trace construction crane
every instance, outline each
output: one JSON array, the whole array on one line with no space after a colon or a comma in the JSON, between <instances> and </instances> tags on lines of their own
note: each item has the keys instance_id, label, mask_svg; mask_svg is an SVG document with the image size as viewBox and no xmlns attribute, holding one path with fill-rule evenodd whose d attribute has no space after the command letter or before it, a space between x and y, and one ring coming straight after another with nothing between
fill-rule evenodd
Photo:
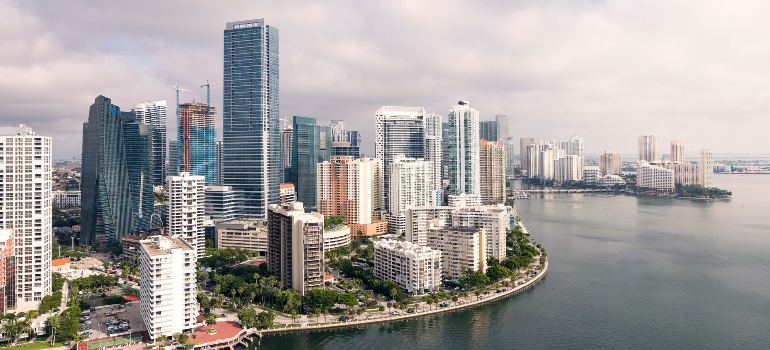
<instances>
[{"instance_id":1,"label":"construction crane","mask_svg":"<svg viewBox=\"0 0 770 350\"><path fill-rule=\"evenodd\" d=\"M210 108L210 86L222 83L222 81L211 83L210 84L208 80L207 79L206 84L200 86L201 88L206 87L207 89L207 116L210 120L211 117Z\"/></svg>"},{"instance_id":2,"label":"construction crane","mask_svg":"<svg viewBox=\"0 0 770 350\"><path fill-rule=\"evenodd\" d=\"M187 90L183 88L179 87L179 84L177 84L173 86L172 85L171 89L176 91L176 114L177 122L179 119L179 92L181 91L186 92L190 92L190 90Z\"/></svg>"},{"instance_id":3,"label":"construction crane","mask_svg":"<svg viewBox=\"0 0 770 350\"><path fill-rule=\"evenodd\" d=\"M285 122L282 129L281 130L287 129L286 125L291 122L290 121L288 118L284 117L285 118L280 118L279 121L283 121Z\"/></svg>"},{"instance_id":4,"label":"construction crane","mask_svg":"<svg viewBox=\"0 0 770 350\"><path fill-rule=\"evenodd\" d=\"M179 95L180 91L187 92L191 91L183 88L179 87L179 83L171 87L171 89L176 91L176 119L178 124L178 128L181 128L181 130L185 130L185 135L176 135L184 145L185 139L183 136L187 136L187 139L189 139L189 128L186 128L187 130L182 126L182 122L180 118L180 112ZM190 171L186 168L181 168L185 171ZM179 149L178 152L182 152L182 149ZM177 173L173 175L178 175ZM177 161L179 160L177 157Z\"/></svg>"}]
</instances>

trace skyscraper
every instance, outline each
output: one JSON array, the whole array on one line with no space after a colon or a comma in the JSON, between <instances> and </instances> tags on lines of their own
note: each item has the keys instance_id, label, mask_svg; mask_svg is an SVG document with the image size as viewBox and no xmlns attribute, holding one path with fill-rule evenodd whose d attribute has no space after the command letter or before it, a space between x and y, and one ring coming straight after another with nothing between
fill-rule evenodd
<instances>
[{"instance_id":1,"label":"skyscraper","mask_svg":"<svg viewBox=\"0 0 770 350\"><path fill-rule=\"evenodd\" d=\"M713 168L714 164L713 159L713 154L711 149L703 149L701 152L701 160L699 164L700 176L701 181L701 185L707 188L713 187Z\"/></svg>"},{"instance_id":2,"label":"skyscraper","mask_svg":"<svg viewBox=\"0 0 770 350\"><path fill-rule=\"evenodd\" d=\"M178 123L178 136L180 159L180 171L195 175L204 176L206 185L213 185L217 183L216 126L216 111L214 107L208 108L206 103L193 102L180 104L180 119Z\"/></svg>"},{"instance_id":3,"label":"skyscraper","mask_svg":"<svg viewBox=\"0 0 770 350\"><path fill-rule=\"evenodd\" d=\"M170 235L180 237L196 248L198 258L203 257L205 245L205 236L203 223L205 207L205 177L193 175L186 172L182 172L177 176L169 176L167 180L168 184L168 193L169 205L168 209L169 223L168 231Z\"/></svg>"},{"instance_id":4,"label":"skyscraper","mask_svg":"<svg viewBox=\"0 0 770 350\"><path fill-rule=\"evenodd\" d=\"M515 173L515 140L509 136L508 138L502 141L505 150L506 158L506 162L505 169L507 177L512 177Z\"/></svg>"},{"instance_id":5,"label":"skyscraper","mask_svg":"<svg viewBox=\"0 0 770 350\"><path fill-rule=\"evenodd\" d=\"M522 175L529 177L536 177L538 174L530 174L529 171L532 167L530 161L529 147L535 143L534 138L520 138L520 167Z\"/></svg>"},{"instance_id":6,"label":"skyscraper","mask_svg":"<svg viewBox=\"0 0 770 350\"><path fill-rule=\"evenodd\" d=\"M670 161L676 163L685 162L685 158L684 141L676 139L676 140L671 141L671 148Z\"/></svg>"},{"instance_id":7,"label":"skyscraper","mask_svg":"<svg viewBox=\"0 0 770 350\"><path fill-rule=\"evenodd\" d=\"M330 125L332 140L332 142L349 142L346 127L344 121L340 120L332 120Z\"/></svg>"},{"instance_id":8,"label":"skyscraper","mask_svg":"<svg viewBox=\"0 0 770 350\"><path fill-rule=\"evenodd\" d=\"M292 162L290 182L295 185L296 193L296 200L303 203L304 207L310 210L315 210L317 206L316 202L317 168L317 164L331 159L331 131L329 127L316 125L316 118L311 118L294 116L293 123Z\"/></svg>"},{"instance_id":9,"label":"skyscraper","mask_svg":"<svg viewBox=\"0 0 770 350\"><path fill-rule=\"evenodd\" d=\"M223 144L222 146L223 141L219 140L215 142L216 146L216 154L217 176L217 184L220 185L223 183L222 172L222 160Z\"/></svg>"},{"instance_id":10,"label":"skyscraper","mask_svg":"<svg viewBox=\"0 0 770 350\"><path fill-rule=\"evenodd\" d=\"M424 158L425 120L425 110L421 107L384 106L376 111L376 133L375 148L376 158L382 160L384 172L384 192L386 211L390 209L389 192L391 187L390 182L390 165L395 157L400 154L410 158Z\"/></svg>"},{"instance_id":11,"label":"skyscraper","mask_svg":"<svg viewBox=\"0 0 770 350\"><path fill-rule=\"evenodd\" d=\"M352 234L357 234L360 230L364 236L370 232L376 232L376 227L372 227L374 212L382 208L382 180L379 176L382 172L380 159L364 158L355 159L351 156L332 156L331 160L317 164L317 196L319 212L326 216L344 216L347 223L351 225ZM377 223L373 226L381 225L383 223Z\"/></svg>"},{"instance_id":12,"label":"skyscraper","mask_svg":"<svg viewBox=\"0 0 770 350\"><path fill-rule=\"evenodd\" d=\"M153 156L154 148L153 125L142 123L133 112L121 112L122 132L127 175L130 201L131 223L130 231L148 230L151 226L151 219L154 208L154 160Z\"/></svg>"},{"instance_id":13,"label":"skyscraper","mask_svg":"<svg viewBox=\"0 0 770 350\"><path fill-rule=\"evenodd\" d=\"M506 180L505 163L506 159L505 152L503 145L493 141L481 140L480 143L480 193L482 201L487 202L504 203L506 195Z\"/></svg>"},{"instance_id":14,"label":"skyscraper","mask_svg":"<svg viewBox=\"0 0 770 350\"><path fill-rule=\"evenodd\" d=\"M425 117L425 152L424 159L433 163L433 175L434 193L437 206L441 204L442 196L442 156L443 152L442 145L442 119L441 115L431 114Z\"/></svg>"},{"instance_id":15,"label":"skyscraper","mask_svg":"<svg viewBox=\"0 0 770 350\"><path fill-rule=\"evenodd\" d=\"M498 141L498 121L479 121L479 138L490 141Z\"/></svg>"},{"instance_id":16,"label":"skyscraper","mask_svg":"<svg viewBox=\"0 0 770 350\"><path fill-rule=\"evenodd\" d=\"M399 234L404 232L406 222L406 209L412 206L431 206L435 205L435 196L433 170L433 164L422 159L407 158L402 155L397 155L393 159L390 168L386 171L390 173L391 184L388 201L390 202L388 220L388 229Z\"/></svg>"},{"instance_id":17,"label":"skyscraper","mask_svg":"<svg viewBox=\"0 0 770 350\"><path fill-rule=\"evenodd\" d=\"M604 153L600 155L598 161L598 165L602 175L621 175L622 167L622 156L620 152L605 151Z\"/></svg>"},{"instance_id":18,"label":"skyscraper","mask_svg":"<svg viewBox=\"0 0 770 350\"><path fill-rule=\"evenodd\" d=\"M179 144L177 139L168 140L168 167L167 172L168 176L177 176L180 172L180 153L178 148Z\"/></svg>"},{"instance_id":19,"label":"skyscraper","mask_svg":"<svg viewBox=\"0 0 770 350\"><path fill-rule=\"evenodd\" d=\"M657 153L657 146L656 139L654 135L643 135L638 137L638 160L650 162L655 162L658 156Z\"/></svg>"},{"instance_id":20,"label":"skyscraper","mask_svg":"<svg viewBox=\"0 0 770 350\"><path fill-rule=\"evenodd\" d=\"M584 141L582 137L575 135L567 141L568 148L566 150L566 155L574 155L580 157L582 160L584 157Z\"/></svg>"},{"instance_id":21,"label":"skyscraper","mask_svg":"<svg viewBox=\"0 0 770 350\"><path fill-rule=\"evenodd\" d=\"M246 21L228 22L224 34L223 124L223 183L232 187L240 195L241 201L240 214L258 218L266 218L267 204L280 202L281 167L279 129L279 33L277 28L265 25L264 18Z\"/></svg>"},{"instance_id":22,"label":"skyscraper","mask_svg":"<svg viewBox=\"0 0 770 350\"><path fill-rule=\"evenodd\" d=\"M15 312L27 311L37 309L43 297L52 293L51 274L52 204L52 190L51 168L52 143L51 138L37 135L28 127L20 125L17 126L0 126L0 156L4 161L4 196L0 201L0 229L13 229L3 236L3 243L15 236L15 244L4 248L11 249L2 255L15 255L15 273L11 272L11 283L15 282L15 288L6 284L5 307L15 307ZM14 268L13 259L9 259L7 267Z\"/></svg>"},{"instance_id":23,"label":"skyscraper","mask_svg":"<svg viewBox=\"0 0 770 350\"><path fill-rule=\"evenodd\" d=\"M166 100L160 101L149 101L138 103L133 110L138 120L142 123L151 125L153 129L153 143L152 154L153 182L156 186L165 184L166 174L167 140L166 123Z\"/></svg>"},{"instance_id":24,"label":"skyscraper","mask_svg":"<svg viewBox=\"0 0 770 350\"><path fill-rule=\"evenodd\" d=\"M318 213L305 213L301 201L287 204L269 206L268 219L268 243L267 266L269 271L275 275L285 288L291 288L305 295L308 290L323 287L324 268L323 270L324 254L323 248L324 216Z\"/></svg>"},{"instance_id":25,"label":"skyscraper","mask_svg":"<svg viewBox=\"0 0 770 350\"><path fill-rule=\"evenodd\" d=\"M290 181L290 174L292 163L291 159L292 153L293 134L293 130L291 127L287 127L281 130L281 158L282 180L285 183Z\"/></svg>"},{"instance_id":26,"label":"skyscraper","mask_svg":"<svg viewBox=\"0 0 770 350\"><path fill-rule=\"evenodd\" d=\"M479 166L480 162L479 155L479 112L471 107L467 101L460 101L449 110L448 121L450 125L450 161L449 165L450 181L449 191L450 195L458 195L463 194L480 195L479 187L480 183Z\"/></svg>"},{"instance_id":27,"label":"skyscraper","mask_svg":"<svg viewBox=\"0 0 770 350\"><path fill-rule=\"evenodd\" d=\"M508 115L498 114L495 118L497 125L498 132L497 135L497 142L502 141L507 139L510 137L510 133L508 121Z\"/></svg>"}]
</instances>

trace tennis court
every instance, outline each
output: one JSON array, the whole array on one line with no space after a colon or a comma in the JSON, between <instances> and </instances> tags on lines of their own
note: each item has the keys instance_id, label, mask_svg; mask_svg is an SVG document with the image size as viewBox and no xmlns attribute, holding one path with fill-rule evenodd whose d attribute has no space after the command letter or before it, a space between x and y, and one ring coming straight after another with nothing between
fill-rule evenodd
<instances>
[{"instance_id":1,"label":"tennis court","mask_svg":"<svg viewBox=\"0 0 770 350\"><path fill-rule=\"evenodd\" d=\"M101 348L104 347L108 347L117 345L121 345L133 342L142 341L142 336L138 333L133 333L131 337L124 335L106 339L90 341L87 348L88 350Z\"/></svg>"}]
</instances>

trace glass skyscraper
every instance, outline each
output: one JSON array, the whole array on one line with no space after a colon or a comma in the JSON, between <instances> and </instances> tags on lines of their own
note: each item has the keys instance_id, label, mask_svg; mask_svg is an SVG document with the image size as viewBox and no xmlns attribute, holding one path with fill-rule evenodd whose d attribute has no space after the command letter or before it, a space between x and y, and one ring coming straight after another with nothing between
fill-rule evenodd
<instances>
[{"instance_id":1,"label":"glass skyscraper","mask_svg":"<svg viewBox=\"0 0 770 350\"><path fill-rule=\"evenodd\" d=\"M448 120L449 124L450 153L449 170L449 195L455 195L467 194L472 195L480 195L480 187L479 120L479 112L470 106L467 101L459 101L457 105L452 106L449 112Z\"/></svg>"},{"instance_id":2,"label":"glass skyscraper","mask_svg":"<svg viewBox=\"0 0 770 350\"><path fill-rule=\"evenodd\" d=\"M165 183L166 177L167 145L166 118L166 100L160 101L150 101L138 103L133 110L138 120L142 123L152 125L153 129L153 147L152 155L153 180L154 184L161 185Z\"/></svg>"},{"instance_id":3,"label":"glass skyscraper","mask_svg":"<svg viewBox=\"0 0 770 350\"><path fill-rule=\"evenodd\" d=\"M142 123L133 112L121 112L122 130L126 167L128 175L131 216L131 231L147 230L151 228L151 218L154 208L153 174L155 169L153 156L154 150L153 125Z\"/></svg>"},{"instance_id":4,"label":"glass skyscraper","mask_svg":"<svg viewBox=\"0 0 770 350\"><path fill-rule=\"evenodd\" d=\"M239 197L239 214L259 218L266 218L266 209L268 204L277 204L280 200L281 167L279 129L279 33L277 28L265 25L264 18L246 21L228 22L224 34L223 120L223 143L222 168L223 184L231 186Z\"/></svg>"},{"instance_id":5,"label":"glass skyscraper","mask_svg":"<svg viewBox=\"0 0 770 350\"><path fill-rule=\"evenodd\" d=\"M316 196L317 180L317 164L325 161L329 161L331 157L332 132L330 127L316 125L316 118L293 116L293 135L290 180L295 186L296 196L296 201L303 203L305 208L309 210L316 210L317 204Z\"/></svg>"},{"instance_id":6,"label":"glass skyscraper","mask_svg":"<svg viewBox=\"0 0 770 350\"><path fill-rule=\"evenodd\" d=\"M180 119L178 123L178 143L180 171L189 173L193 175L204 176L206 186L217 185L217 162L216 139L216 110L213 106L209 109L205 103L192 102L180 104Z\"/></svg>"},{"instance_id":7,"label":"glass skyscraper","mask_svg":"<svg viewBox=\"0 0 770 350\"><path fill-rule=\"evenodd\" d=\"M382 161L384 172L384 193L386 210L390 210L390 168L394 158L401 154L409 158L424 158L425 136L425 112L424 107L384 106L376 111L376 134L375 149L376 157Z\"/></svg>"},{"instance_id":8,"label":"glass skyscraper","mask_svg":"<svg viewBox=\"0 0 770 350\"><path fill-rule=\"evenodd\" d=\"M498 141L498 128L499 126L497 121L479 121L479 138L489 141Z\"/></svg>"}]
</instances>

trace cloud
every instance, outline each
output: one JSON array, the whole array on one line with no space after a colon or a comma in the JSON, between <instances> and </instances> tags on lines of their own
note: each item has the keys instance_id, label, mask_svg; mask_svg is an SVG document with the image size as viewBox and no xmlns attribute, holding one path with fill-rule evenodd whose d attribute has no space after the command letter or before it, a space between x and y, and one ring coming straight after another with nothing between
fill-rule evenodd
<instances>
[{"instance_id":1,"label":"cloud","mask_svg":"<svg viewBox=\"0 0 770 350\"><path fill-rule=\"evenodd\" d=\"M281 116L301 115L319 118L322 123L337 118L363 133L366 153L373 153L374 111L382 105L414 105L442 115L458 100L469 100L487 120L500 113L510 115L512 136L565 139L577 133L585 138L588 153L615 149L632 155L638 134L655 133L663 150L671 138L683 139L690 151L708 147L717 152L769 152L768 147L756 147L770 124L767 120L770 44L765 39L770 32L763 16L770 5L760 2L676 1L549 1L531 2L401 1L381 2L328 1L324 2L287 1L260 3L237 1L223 4L204 1L118 2L97 5L88 1L58 2L0 2L0 104L0 124L23 122L42 134L54 137L56 157L79 156L83 122L87 119L88 107L99 93L109 97L124 110L143 100L168 100L173 106L174 94L169 87L177 83L193 91L183 94L183 101L206 98L201 83L222 80L222 34L227 21L262 18L280 30ZM212 86L212 105L221 107L221 87ZM173 107L169 111L169 133L174 134Z\"/></svg>"}]
</instances>

